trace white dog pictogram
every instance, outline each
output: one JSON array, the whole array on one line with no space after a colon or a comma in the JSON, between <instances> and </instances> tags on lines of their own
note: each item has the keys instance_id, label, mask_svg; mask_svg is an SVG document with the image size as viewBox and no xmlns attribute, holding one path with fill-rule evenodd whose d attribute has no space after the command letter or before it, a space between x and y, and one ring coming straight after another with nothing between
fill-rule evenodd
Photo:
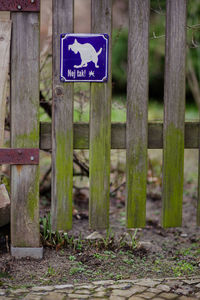
<instances>
[{"instance_id":1,"label":"white dog pictogram","mask_svg":"<svg viewBox=\"0 0 200 300\"><path fill-rule=\"evenodd\" d=\"M68 50L72 50L75 54L80 53L81 60L81 64L79 65L74 65L74 68L78 68L87 67L87 66L89 62L93 62L94 63L96 68L99 68L98 64L98 57L101 53L102 51L102 47L97 53L94 47L90 44L89 43L81 44L75 39L74 43L68 46Z\"/></svg>"}]
</instances>

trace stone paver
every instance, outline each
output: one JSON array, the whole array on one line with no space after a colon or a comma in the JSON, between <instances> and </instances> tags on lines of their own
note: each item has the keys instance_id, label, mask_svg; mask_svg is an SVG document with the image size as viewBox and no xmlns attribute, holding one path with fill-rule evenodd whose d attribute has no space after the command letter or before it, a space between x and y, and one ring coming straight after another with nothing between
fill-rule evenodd
<instances>
[{"instance_id":1,"label":"stone paver","mask_svg":"<svg viewBox=\"0 0 200 300\"><path fill-rule=\"evenodd\" d=\"M142 297L146 299L151 299L156 296L156 294L151 292L144 292L146 293L142 293Z\"/></svg>"},{"instance_id":2,"label":"stone paver","mask_svg":"<svg viewBox=\"0 0 200 300\"><path fill-rule=\"evenodd\" d=\"M109 280L96 281L91 283L77 284L67 284L51 286L37 286L25 289L8 289L0 288L0 300L4 300L8 299L15 300L19 299L30 300L46 300L89 299L96 300L94 299L107 300L140 300L144 299L165 300L187 300L200 299L200 278L194 277L196 278L182 278L152 279L122 280L117 281Z\"/></svg>"},{"instance_id":3,"label":"stone paver","mask_svg":"<svg viewBox=\"0 0 200 300\"><path fill-rule=\"evenodd\" d=\"M66 299L66 295L64 294L60 294L56 292L52 292L47 295L42 296L41 299L42 300L64 300Z\"/></svg>"},{"instance_id":4,"label":"stone paver","mask_svg":"<svg viewBox=\"0 0 200 300\"><path fill-rule=\"evenodd\" d=\"M159 296L165 299L169 299L169 300L177 298L178 295L174 293L169 293L163 292L165 293L161 293Z\"/></svg>"},{"instance_id":5,"label":"stone paver","mask_svg":"<svg viewBox=\"0 0 200 300\"><path fill-rule=\"evenodd\" d=\"M160 284L156 287L159 289L165 292L169 292L170 291L170 287L168 285L162 284Z\"/></svg>"},{"instance_id":6,"label":"stone paver","mask_svg":"<svg viewBox=\"0 0 200 300\"><path fill-rule=\"evenodd\" d=\"M145 299L138 296L133 296L128 299L130 300L142 300Z\"/></svg>"}]
</instances>

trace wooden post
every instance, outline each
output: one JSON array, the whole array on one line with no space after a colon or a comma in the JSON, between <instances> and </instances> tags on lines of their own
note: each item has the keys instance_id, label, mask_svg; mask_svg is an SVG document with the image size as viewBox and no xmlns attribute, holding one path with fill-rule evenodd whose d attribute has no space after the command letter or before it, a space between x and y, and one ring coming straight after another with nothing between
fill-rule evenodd
<instances>
[{"instance_id":1,"label":"wooden post","mask_svg":"<svg viewBox=\"0 0 200 300\"><path fill-rule=\"evenodd\" d=\"M52 222L52 228L55 230L63 230L65 231L71 229L72 225L72 200L73 178L73 83L64 83L60 82L60 34L73 32L74 0L53 0L53 105L52 128L52 204L51 208Z\"/></svg>"},{"instance_id":2,"label":"wooden post","mask_svg":"<svg viewBox=\"0 0 200 300\"><path fill-rule=\"evenodd\" d=\"M6 102L6 97L8 78L9 65L10 53L10 48L11 28L11 21L9 20L0 20L0 54L1 52L0 59L0 71L1 69L0 77L0 148L3 147L4 141L4 126L5 122Z\"/></svg>"},{"instance_id":3,"label":"wooden post","mask_svg":"<svg viewBox=\"0 0 200 300\"><path fill-rule=\"evenodd\" d=\"M170 227L181 226L182 222L182 201L183 187L184 165L184 129L185 107L185 78L186 68L185 64L186 58L186 0L167 0L166 5L166 39L165 74L164 101L164 110L163 153L163 198L162 221L164 227Z\"/></svg>"},{"instance_id":4,"label":"wooden post","mask_svg":"<svg viewBox=\"0 0 200 300\"><path fill-rule=\"evenodd\" d=\"M127 150L126 165L127 183L126 208L126 222L128 228L145 226L146 218L146 194L147 160L148 123L148 50L149 28L149 24L150 4L149 0L129 0L129 26L128 49L128 67L127 90L127 125L126 142Z\"/></svg>"},{"instance_id":5,"label":"wooden post","mask_svg":"<svg viewBox=\"0 0 200 300\"><path fill-rule=\"evenodd\" d=\"M1 69L0 76L0 148L4 147L4 131L6 112L6 101L8 82L9 61L10 57L10 45L11 31L11 27L10 14L2 14L2 11L0 14L0 54L1 52L0 61L0 71ZM10 222L10 199L8 193L4 184L0 185L0 227L5 225ZM1 172L1 165L0 170Z\"/></svg>"},{"instance_id":6,"label":"wooden post","mask_svg":"<svg viewBox=\"0 0 200 300\"><path fill-rule=\"evenodd\" d=\"M39 148L39 13L26 13L18 12L12 14L12 20L13 24L12 35L11 68L11 147L16 148ZM42 248L40 248L39 213L39 167L35 165L27 166L15 166L11 166L11 251L12 255L18 257L26 256L42 258Z\"/></svg>"},{"instance_id":7,"label":"wooden post","mask_svg":"<svg viewBox=\"0 0 200 300\"><path fill-rule=\"evenodd\" d=\"M108 83L92 83L91 86L90 119L90 194L89 211L90 225L92 229L103 229L109 227L109 203L110 181L110 155L111 133L111 89L112 85L111 70L111 50L112 4L112 0L103 0L99 1L92 1L92 33L106 33L110 36L109 54Z\"/></svg>"},{"instance_id":8,"label":"wooden post","mask_svg":"<svg viewBox=\"0 0 200 300\"><path fill-rule=\"evenodd\" d=\"M199 152L198 157L198 187L197 191L198 189L197 200L197 209L196 218L197 226L200 226L200 127L199 125L198 136L198 148ZM199 119L200 117L200 109L199 111Z\"/></svg>"}]
</instances>

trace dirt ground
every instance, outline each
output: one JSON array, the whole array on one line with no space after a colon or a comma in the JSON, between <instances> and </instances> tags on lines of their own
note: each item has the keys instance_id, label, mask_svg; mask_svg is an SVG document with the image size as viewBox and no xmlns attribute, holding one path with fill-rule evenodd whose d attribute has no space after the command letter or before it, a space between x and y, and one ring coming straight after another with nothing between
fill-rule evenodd
<instances>
[{"instance_id":1,"label":"dirt ground","mask_svg":"<svg viewBox=\"0 0 200 300\"><path fill-rule=\"evenodd\" d=\"M197 162L198 152L193 156L195 160L191 161L191 152L186 153L185 165L187 174L185 179L183 203L183 227L164 229L160 226L161 206L161 186L159 177L155 177L157 165L156 163L153 174L148 172L147 206L146 211L147 217L146 228L129 231L125 230L125 189L124 184L110 199L110 230L102 232L99 239L85 239L92 233L88 225L88 203L87 198L88 190L81 190L74 195L75 205L74 209L73 228L67 236L59 235L45 236L41 223L41 240L44 246L44 256L42 260L25 259L17 260L11 257L8 251L9 244L5 236L0 231L0 287L17 288L39 285L86 282L95 280L116 279L131 279L147 277L155 278L168 277L176 277L200 275L200 229L196 225L197 181ZM47 216L50 207L48 202L41 204L41 217ZM157 159L161 153L154 150L154 154ZM155 157L150 157L153 165ZM7 228L7 235L10 229Z\"/></svg>"},{"instance_id":2,"label":"dirt ground","mask_svg":"<svg viewBox=\"0 0 200 300\"><path fill-rule=\"evenodd\" d=\"M73 230L69 233L69 237L74 237L72 242L64 245L60 244L57 248L50 246L44 246L44 260L38 260L27 259L17 260L10 257L6 250L5 239L1 238L0 277L0 285L3 287L16 287L55 284L92 281L93 280L137 278L146 277L176 277L183 276L200 275L200 232L199 228L195 227L195 210L194 210L196 199L186 196L184 198L184 217L186 225L181 228L164 229L160 227L158 220L161 206L161 200L147 199L147 225L145 229L139 229L136 234L136 239L131 240L131 236L135 233L134 231L129 235L124 228L125 218L124 211L124 207L117 208L115 204L115 198L111 202L111 213L110 217L111 227L110 233L102 232L103 238L97 241L89 241L84 239L92 232L88 227L88 223L87 216L82 209L79 212L82 217L79 221L74 217L74 223Z\"/></svg>"}]
</instances>

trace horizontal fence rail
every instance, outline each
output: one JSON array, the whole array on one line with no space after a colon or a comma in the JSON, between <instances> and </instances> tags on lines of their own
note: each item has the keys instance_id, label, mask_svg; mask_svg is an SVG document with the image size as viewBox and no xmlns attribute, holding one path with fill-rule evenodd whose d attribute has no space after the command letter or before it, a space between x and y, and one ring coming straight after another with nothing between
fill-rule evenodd
<instances>
[{"instance_id":1,"label":"horizontal fence rail","mask_svg":"<svg viewBox=\"0 0 200 300\"><path fill-rule=\"evenodd\" d=\"M185 122L184 139L184 145L185 149L199 149L200 145L199 133L200 133L200 122ZM148 149L163 149L163 122L148 122ZM74 149L89 149L89 123L73 123L73 129L74 139L73 141L74 145ZM126 149L126 123L111 123L111 149ZM40 123L40 150L51 150L52 148L51 127L51 123Z\"/></svg>"}]
</instances>

